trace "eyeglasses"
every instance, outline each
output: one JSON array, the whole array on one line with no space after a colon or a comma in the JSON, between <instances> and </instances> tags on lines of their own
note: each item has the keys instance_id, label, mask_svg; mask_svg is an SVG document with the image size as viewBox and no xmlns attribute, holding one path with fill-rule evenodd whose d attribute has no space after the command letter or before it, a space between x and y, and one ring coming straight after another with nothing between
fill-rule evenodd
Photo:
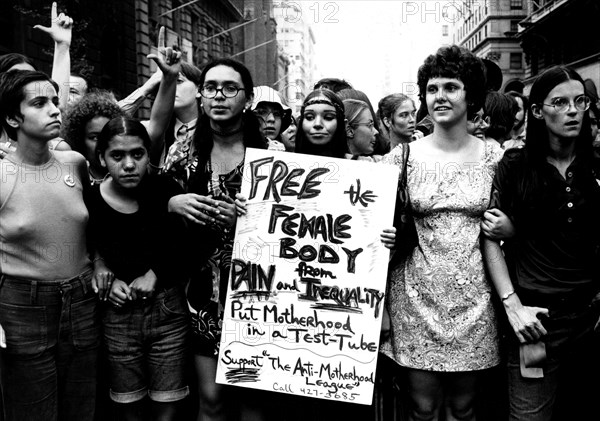
<instances>
[{"instance_id":1,"label":"eyeglasses","mask_svg":"<svg viewBox=\"0 0 600 421\"><path fill-rule=\"evenodd\" d=\"M374 127L374 122L372 121L370 121L366 123L354 123L350 125L353 126L361 126L363 125L372 130Z\"/></svg>"},{"instance_id":2,"label":"eyeglasses","mask_svg":"<svg viewBox=\"0 0 600 421\"><path fill-rule=\"evenodd\" d=\"M272 114L274 118L283 118L283 113L282 111L274 110L272 111L268 109L260 108L254 109L254 113L258 116L264 119L265 119L271 114Z\"/></svg>"},{"instance_id":3,"label":"eyeglasses","mask_svg":"<svg viewBox=\"0 0 600 421\"><path fill-rule=\"evenodd\" d=\"M568 98L562 97L557 97L559 98L554 98L550 104L543 103L542 105L550 106L554 108L558 112L567 112L570 108L571 102ZM581 111L585 111L589 109L590 105L590 98L585 95L580 95L574 99L573 103L576 110Z\"/></svg>"},{"instance_id":4,"label":"eyeglasses","mask_svg":"<svg viewBox=\"0 0 600 421\"><path fill-rule=\"evenodd\" d=\"M490 117L488 116L483 117L482 115L478 114L477 114L473 117L472 122L475 124L479 124L483 122L485 122L488 126L490 123Z\"/></svg>"},{"instance_id":5,"label":"eyeglasses","mask_svg":"<svg viewBox=\"0 0 600 421\"><path fill-rule=\"evenodd\" d=\"M210 99L215 98L218 92L221 92L225 98L232 98L238 95L239 91L245 91L245 88L241 88L236 85L225 85L219 88L215 86L210 85L206 85L201 89L200 93L202 97Z\"/></svg>"}]
</instances>

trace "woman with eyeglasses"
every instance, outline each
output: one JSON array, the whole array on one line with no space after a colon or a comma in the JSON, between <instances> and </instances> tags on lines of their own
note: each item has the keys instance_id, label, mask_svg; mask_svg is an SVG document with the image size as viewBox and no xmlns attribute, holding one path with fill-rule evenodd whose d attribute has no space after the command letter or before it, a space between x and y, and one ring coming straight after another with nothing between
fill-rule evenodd
<instances>
[{"instance_id":1,"label":"woman with eyeglasses","mask_svg":"<svg viewBox=\"0 0 600 421\"><path fill-rule=\"evenodd\" d=\"M501 300L512 331L508 339L508 355L510 420L585 420L597 418L598 338L593 334L599 312L592 306L600 287L599 255L600 245L600 167L598 159L593 156L589 114L590 99L585 95L583 79L572 68L555 65L536 78L531 88L525 148L508 150L499 164L494 180L490 206L506 212L516 225L517 235L503 244L503 251L497 241L483 239L485 260L497 293Z\"/></svg>"},{"instance_id":2,"label":"woman with eyeglasses","mask_svg":"<svg viewBox=\"0 0 600 421\"><path fill-rule=\"evenodd\" d=\"M416 108L413 100L404 94L398 93L386 96L379 101L377 114L379 119L390 142L390 150L394 149L399 143L409 143L415 140L414 136L416 124Z\"/></svg>"},{"instance_id":3,"label":"woman with eyeglasses","mask_svg":"<svg viewBox=\"0 0 600 421\"><path fill-rule=\"evenodd\" d=\"M344 156L349 159L355 159L373 161L372 155L374 151L377 141L376 135L379 133L374 126L373 116L369 108L368 104L363 101L354 99L347 99L343 101L346 120L346 132L348 152Z\"/></svg>"},{"instance_id":4,"label":"woman with eyeglasses","mask_svg":"<svg viewBox=\"0 0 600 421\"><path fill-rule=\"evenodd\" d=\"M468 112L467 117L467 133L476 137L482 140L486 139L485 138L485 133L489 126L490 122L489 116L485 116L483 107L475 112Z\"/></svg>"},{"instance_id":5,"label":"woman with eyeglasses","mask_svg":"<svg viewBox=\"0 0 600 421\"><path fill-rule=\"evenodd\" d=\"M475 420L475 402L477 387L482 376L500 363L499 340L496 317L492 302L492 287L486 277L480 249L480 222L488 204L493 175L503 152L497 143L483 141L467 133L467 115L482 108L485 94L485 76L483 62L467 50L456 46L442 47L425 60L418 73L420 96L425 100L434 128L431 134L413 143L400 144L384 157L383 162L406 168L406 184L417 235L417 246L390 268L386 304L390 319L390 338L381 345L381 351L405 369L409 399L408 420ZM405 148L410 152L404 166ZM408 240L399 236L399 242Z\"/></svg>"},{"instance_id":6,"label":"woman with eyeglasses","mask_svg":"<svg viewBox=\"0 0 600 421\"><path fill-rule=\"evenodd\" d=\"M193 140L195 152L188 184L188 192L170 199L169 209L184 216L189 223L192 272L187 291L188 303L192 314L194 363L198 382L199 404L198 421L226 419L225 387L215 383L224 303L229 275L235 229L236 215L233 197L240 191L246 147L266 148L266 142L260 131L259 123L255 115L249 110L253 100L253 82L249 70L241 63L231 59L218 59L207 64L200 75L198 83L203 113L199 117Z\"/></svg>"}]
</instances>

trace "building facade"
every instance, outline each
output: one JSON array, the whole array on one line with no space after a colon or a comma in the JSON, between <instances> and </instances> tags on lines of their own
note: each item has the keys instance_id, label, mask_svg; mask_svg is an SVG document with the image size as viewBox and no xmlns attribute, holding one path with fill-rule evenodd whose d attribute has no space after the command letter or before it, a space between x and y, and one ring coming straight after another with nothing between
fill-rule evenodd
<instances>
[{"instance_id":1,"label":"building facade","mask_svg":"<svg viewBox=\"0 0 600 421\"><path fill-rule=\"evenodd\" d=\"M460 45L470 50L479 57L490 60L498 65L503 75L503 82L501 90L522 89L525 72L525 65L524 54L517 36L519 22L527 16L527 0L465 0L461 2L453 2L457 6L447 11L453 15L447 17L452 23L452 33L453 43Z\"/></svg>"},{"instance_id":2,"label":"building facade","mask_svg":"<svg viewBox=\"0 0 600 421\"><path fill-rule=\"evenodd\" d=\"M294 114L299 114L301 106L306 95L311 91L314 84L315 66L315 38L312 30L303 18L302 11L295 2L278 2L273 5L273 14L277 24L277 39L283 55L287 58L288 62L287 74L281 80L278 86L279 90L283 94Z\"/></svg>"},{"instance_id":3,"label":"building facade","mask_svg":"<svg viewBox=\"0 0 600 421\"><path fill-rule=\"evenodd\" d=\"M72 70L85 75L93 86L113 91L118 98L122 98L145 82L156 69L156 64L145 57L157 49L157 38L160 26L166 28L166 45L180 47L185 60L201 68L212 59L222 57L232 57L245 63L249 68L257 84L270 85L278 80L281 73L276 38L276 23L272 15L272 0L107 0L100 2L93 0L58 0L59 12L64 12L74 19L73 40L71 48ZM32 28L35 24L49 25L51 1L47 0L2 0L0 4L0 53L19 52L31 58L40 70L51 73L53 46L48 36ZM145 118L149 116L150 100L139 111L138 117Z\"/></svg>"},{"instance_id":4,"label":"building facade","mask_svg":"<svg viewBox=\"0 0 600 421\"><path fill-rule=\"evenodd\" d=\"M600 21L600 3L596 0L527 0L527 16L520 22L517 37L520 42L524 52L525 63L524 74L526 87L530 86L536 76L552 65L563 64L573 67L584 79L591 78L597 86L600 86L600 32L598 28Z\"/></svg>"}]
</instances>

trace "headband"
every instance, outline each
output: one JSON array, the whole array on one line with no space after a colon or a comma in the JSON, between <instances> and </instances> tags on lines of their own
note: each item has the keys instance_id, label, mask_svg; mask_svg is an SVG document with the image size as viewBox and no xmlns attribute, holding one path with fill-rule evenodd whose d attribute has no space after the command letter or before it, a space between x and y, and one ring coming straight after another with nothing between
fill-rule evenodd
<instances>
[{"instance_id":1,"label":"headband","mask_svg":"<svg viewBox=\"0 0 600 421\"><path fill-rule=\"evenodd\" d=\"M303 105L301 109L301 113L304 114L304 111L307 106L317 104L321 104L333 106L337 110L343 114L344 114L344 109L342 108L338 105L327 99L319 98L315 98L317 99L312 99L307 102Z\"/></svg>"}]
</instances>

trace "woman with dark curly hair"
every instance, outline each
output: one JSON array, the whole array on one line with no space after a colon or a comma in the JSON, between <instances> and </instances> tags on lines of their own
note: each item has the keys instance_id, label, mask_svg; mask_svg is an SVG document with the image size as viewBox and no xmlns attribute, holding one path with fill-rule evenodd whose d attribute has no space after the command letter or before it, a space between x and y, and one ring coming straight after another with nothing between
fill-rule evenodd
<instances>
[{"instance_id":1,"label":"woman with dark curly hair","mask_svg":"<svg viewBox=\"0 0 600 421\"><path fill-rule=\"evenodd\" d=\"M390 341L382 344L382 351L400 365L406 368L410 401L409 420L438 420L443 410L446 420L475 420L474 405L477 382L483 371L500 364L498 335L490 285L486 278L479 244L480 222L489 201L492 179L503 152L496 142L485 142L467 133L467 114L481 109L485 95L485 78L483 63L470 52L457 46L442 48L425 60L418 73L420 96L425 100L435 128L431 134L411 144L400 144L384 158L384 162L397 165L406 170L405 178L418 238L416 248L392 267L388 286L387 307L390 317ZM405 148L409 148L409 156L405 155ZM398 241L408 240L399 236Z\"/></svg>"},{"instance_id":2,"label":"woman with dark curly hair","mask_svg":"<svg viewBox=\"0 0 600 421\"><path fill-rule=\"evenodd\" d=\"M118 105L112 93L105 91L96 91L87 94L78 102L69 109L65 117L65 123L62 129L62 136L70 145L72 149L82 154L86 159L88 163L88 170L92 185L101 183L107 172L106 168L101 165L99 158L96 152L96 145L99 134L107 122L114 118L126 115Z\"/></svg>"}]
</instances>

